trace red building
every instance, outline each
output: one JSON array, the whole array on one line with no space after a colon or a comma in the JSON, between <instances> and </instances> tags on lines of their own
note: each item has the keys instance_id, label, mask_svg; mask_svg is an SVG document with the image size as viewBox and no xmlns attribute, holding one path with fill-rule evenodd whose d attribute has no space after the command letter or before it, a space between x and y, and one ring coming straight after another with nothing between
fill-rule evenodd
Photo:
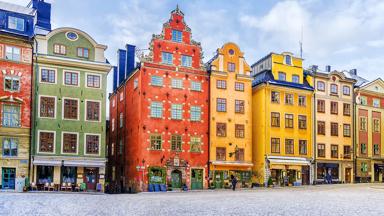
<instances>
[{"instance_id":1,"label":"red building","mask_svg":"<svg viewBox=\"0 0 384 216\"><path fill-rule=\"evenodd\" d=\"M149 54L140 58L140 65L134 68L134 47L127 44L127 50L118 50L119 63L114 72L114 91L110 96L110 125L109 166L111 182L116 182L126 189L150 190L157 190L159 184L174 189L186 186L190 189L200 189L208 187L208 122L209 78L202 62L202 50L200 44L191 39L191 31L184 21L184 15L177 7L171 14L170 20L164 24L161 35L154 35L150 43Z\"/></svg>"}]
</instances>

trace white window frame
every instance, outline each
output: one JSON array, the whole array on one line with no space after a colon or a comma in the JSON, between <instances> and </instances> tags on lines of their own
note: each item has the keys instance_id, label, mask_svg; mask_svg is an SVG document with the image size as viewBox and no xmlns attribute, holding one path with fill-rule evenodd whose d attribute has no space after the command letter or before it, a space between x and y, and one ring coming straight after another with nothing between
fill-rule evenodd
<instances>
[{"instance_id":1,"label":"white window frame","mask_svg":"<svg viewBox=\"0 0 384 216\"><path fill-rule=\"evenodd\" d=\"M20 62L21 62L22 56L22 48L14 46L6 45L4 49L4 58L9 61ZM7 48L11 48L12 50L12 58L11 59L7 59ZM14 57L14 50L17 49L19 50L19 59L16 59L16 61L13 57Z\"/></svg>"},{"instance_id":2,"label":"white window frame","mask_svg":"<svg viewBox=\"0 0 384 216\"><path fill-rule=\"evenodd\" d=\"M25 30L25 19L20 17L14 16L8 16L8 20L7 25L8 29L17 30L15 31L24 32ZM17 28L17 21L22 21L22 25L23 23L22 28L23 26L22 30L18 29ZM15 27L13 28L12 26L12 29L10 23L11 19L11 18L15 19L16 23L15 22Z\"/></svg>"},{"instance_id":3,"label":"white window frame","mask_svg":"<svg viewBox=\"0 0 384 216\"><path fill-rule=\"evenodd\" d=\"M56 131L44 130L38 130L37 133L38 133L37 138L37 144L38 142L37 148L38 146L37 150L37 153L42 154L52 154L52 155L56 153ZM45 132L52 133L54 134L53 145L53 152L40 152L40 132Z\"/></svg>"},{"instance_id":4,"label":"white window frame","mask_svg":"<svg viewBox=\"0 0 384 216\"><path fill-rule=\"evenodd\" d=\"M3 79L3 83L4 83L3 87L4 91L11 92L20 92L21 84L21 77L12 75L5 75ZM19 81L19 85L17 90L10 90L5 88L5 80L8 79L6 78L11 79L11 87L13 87L13 82L14 80L18 80Z\"/></svg>"},{"instance_id":5,"label":"white window frame","mask_svg":"<svg viewBox=\"0 0 384 216\"><path fill-rule=\"evenodd\" d=\"M92 73L85 73L85 88L92 89L102 89L102 76L100 74ZM99 86L100 87L89 87L88 84L88 75L97 76L98 76L100 81Z\"/></svg>"},{"instance_id":6,"label":"white window frame","mask_svg":"<svg viewBox=\"0 0 384 216\"><path fill-rule=\"evenodd\" d=\"M79 71L74 71L66 69L64 69L62 75L62 82L63 86L70 87L80 87L81 78L80 73ZM78 75L78 80L77 85L71 85L65 84L65 74L66 72L75 73L79 74Z\"/></svg>"},{"instance_id":7,"label":"white window frame","mask_svg":"<svg viewBox=\"0 0 384 216\"><path fill-rule=\"evenodd\" d=\"M84 145L83 147L84 151L84 155L91 156L100 156L101 152L101 134L91 133L84 133ZM94 135L99 137L99 143L98 154L89 154L85 153L87 152L86 145L87 147L87 143L86 141L87 135Z\"/></svg>"},{"instance_id":8,"label":"white window frame","mask_svg":"<svg viewBox=\"0 0 384 216\"><path fill-rule=\"evenodd\" d=\"M101 122L102 118L102 112L101 114L102 108L102 104L100 100L94 100L86 99L85 101L85 105L84 110L85 108L84 114L85 112L84 121L89 122ZM98 102L99 104L99 119L98 121L92 120L87 120L87 102Z\"/></svg>"},{"instance_id":9,"label":"white window frame","mask_svg":"<svg viewBox=\"0 0 384 216\"><path fill-rule=\"evenodd\" d=\"M177 78L172 78L171 81L171 87L174 89L183 89L184 87L183 79ZM180 87L179 85L180 83Z\"/></svg>"},{"instance_id":10,"label":"white window frame","mask_svg":"<svg viewBox=\"0 0 384 216\"><path fill-rule=\"evenodd\" d=\"M62 116L61 114L62 120L77 121L81 120L80 119L80 108L81 110L80 106L81 108L80 103L80 99L76 98L64 97L62 97ZM78 107L77 112L77 119L68 119L64 117L64 104L65 106L64 100L66 99L73 100L77 100Z\"/></svg>"},{"instance_id":11,"label":"white window frame","mask_svg":"<svg viewBox=\"0 0 384 216\"><path fill-rule=\"evenodd\" d=\"M39 95L38 98L39 98L38 103L38 117L42 119L56 119L57 117L57 96L43 95ZM42 117L41 118L40 113L41 97L47 97L54 98L55 100L54 106L55 104L54 110L55 114L54 112L54 118L48 117Z\"/></svg>"},{"instance_id":12,"label":"white window frame","mask_svg":"<svg viewBox=\"0 0 384 216\"><path fill-rule=\"evenodd\" d=\"M57 80L58 78L57 73L57 69L46 67L43 67L39 68L39 83L41 84L45 84L52 85L57 84ZM42 71L43 69L50 70L56 71L55 72L55 81L54 83L46 82L42 82Z\"/></svg>"},{"instance_id":13,"label":"white window frame","mask_svg":"<svg viewBox=\"0 0 384 216\"><path fill-rule=\"evenodd\" d=\"M62 131L61 136L61 154L66 155L78 155L79 147L79 133L77 132ZM64 146L64 134L75 134L77 137L76 149L76 153L65 153L63 152Z\"/></svg>"},{"instance_id":14,"label":"white window frame","mask_svg":"<svg viewBox=\"0 0 384 216\"><path fill-rule=\"evenodd\" d=\"M201 82L197 81L191 81L191 91L195 91L200 92L202 91L202 86ZM196 87L197 84L199 87L199 89L195 88L192 88L195 86Z\"/></svg>"}]
</instances>

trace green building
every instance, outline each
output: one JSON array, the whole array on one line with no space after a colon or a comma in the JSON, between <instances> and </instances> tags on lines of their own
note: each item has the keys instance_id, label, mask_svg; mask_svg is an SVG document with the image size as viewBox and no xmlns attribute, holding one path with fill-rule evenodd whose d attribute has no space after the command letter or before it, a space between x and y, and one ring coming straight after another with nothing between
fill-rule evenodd
<instances>
[{"instance_id":1,"label":"green building","mask_svg":"<svg viewBox=\"0 0 384 216\"><path fill-rule=\"evenodd\" d=\"M107 75L111 67L104 56L104 52L107 47L98 43L86 33L80 30L71 28L58 28L46 34L36 35L34 63L34 101L31 163L31 181L39 185L43 185L47 183L54 183L58 189L63 183L75 185L85 183L88 190L103 188L106 162L106 146L105 142L106 132L105 124Z\"/></svg>"}]
</instances>

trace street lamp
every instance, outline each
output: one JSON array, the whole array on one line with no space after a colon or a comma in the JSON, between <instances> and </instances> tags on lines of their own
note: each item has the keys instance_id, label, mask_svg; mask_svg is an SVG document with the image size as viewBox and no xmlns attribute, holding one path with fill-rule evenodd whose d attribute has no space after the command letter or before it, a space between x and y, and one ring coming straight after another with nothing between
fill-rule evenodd
<instances>
[{"instance_id":1,"label":"street lamp","mask_svg":"<svg viewBox=\"0 0 384 216\"><path fill-rule=\"evenodd\" d=\"M143 159L142 162L142 166L138 165L137 164L136 168L138 172L141 171L142 171L142 177L140 182L140 186L143 192L145 188L144 184L144 180L145 166L145 159Z\"/></svg>"}]
</instances>

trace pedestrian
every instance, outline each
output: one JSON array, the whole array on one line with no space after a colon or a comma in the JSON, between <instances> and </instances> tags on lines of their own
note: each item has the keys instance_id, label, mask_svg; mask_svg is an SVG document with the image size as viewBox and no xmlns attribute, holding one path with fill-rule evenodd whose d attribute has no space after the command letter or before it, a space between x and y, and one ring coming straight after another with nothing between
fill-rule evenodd
<instances>
[{"instance_id":1,"label":"pedestrian","mask_svg":"<svg viewBox=\"0 0 384 216\"><path fill-rule=\"evenodd\" d=\"M231 175L232 187L233 191L235 191L237 182L237 178L235 176Z\"/></svg>"}]
</instances>

